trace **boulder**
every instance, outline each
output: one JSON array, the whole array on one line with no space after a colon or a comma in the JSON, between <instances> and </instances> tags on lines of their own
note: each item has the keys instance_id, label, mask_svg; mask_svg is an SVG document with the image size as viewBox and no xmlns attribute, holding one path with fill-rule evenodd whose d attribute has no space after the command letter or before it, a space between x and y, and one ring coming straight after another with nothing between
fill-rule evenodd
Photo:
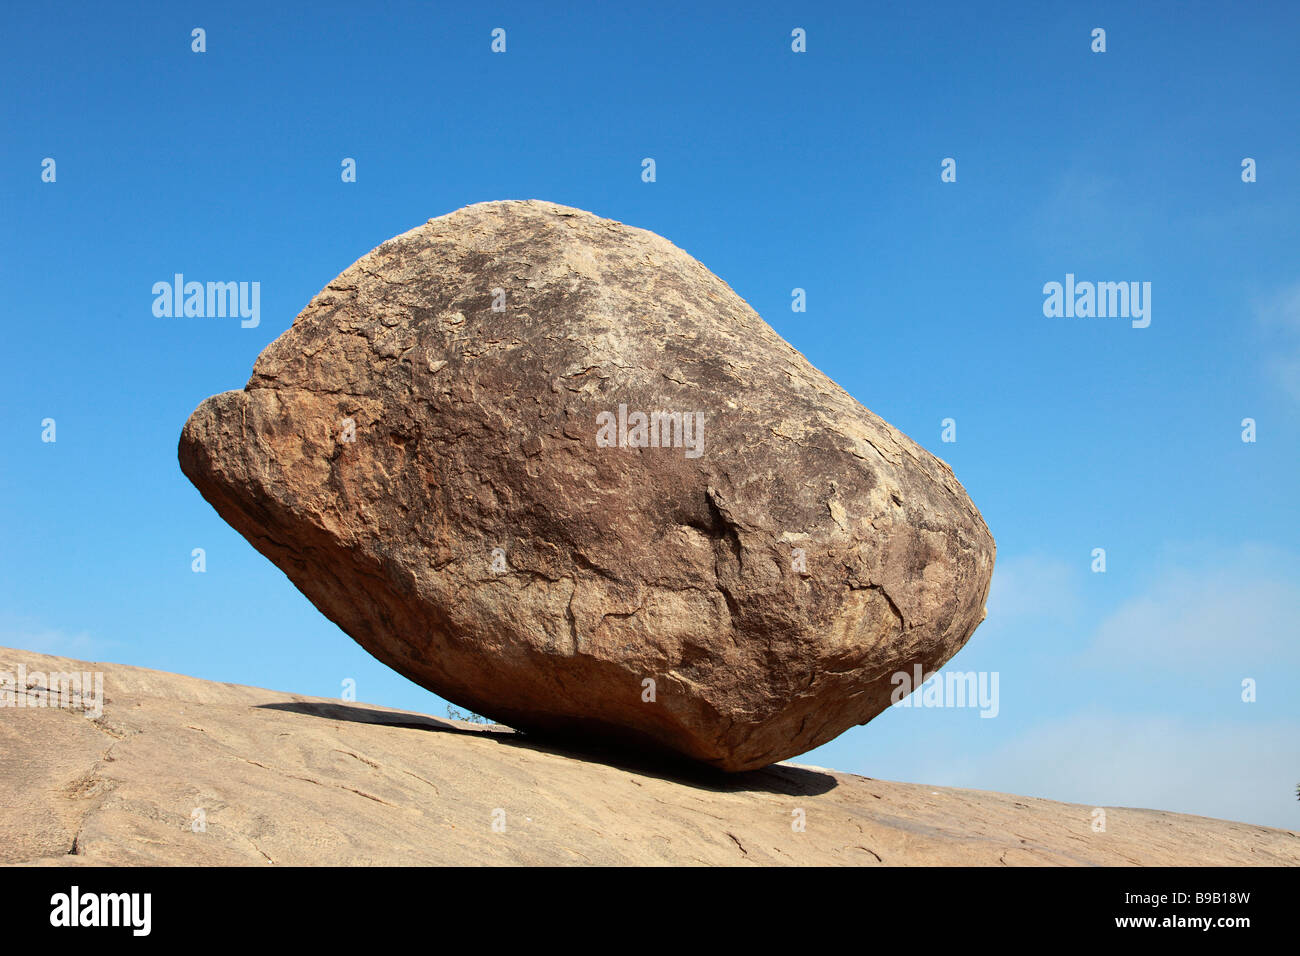
<instances>
[{"instance_id":1,"label":"boulder","mask_svg":"<svg viewBox=\"0 0 1300 956\"><path fill-rule=\"evenodd\" d=\"M520 730L672 751L732 772L760 767L814 748L887 708L899 673L933 672L963 646L981 620L994 560L994 539L949 467L861 405L814 367L705 266L658 235L550 202L477 203L380 244L330 283L259 357L246 387L206 399L186 422L179 445L180 467L220 515L281 569L314 605L377 658L443 698Z\"/></svg>"}]
</instances>

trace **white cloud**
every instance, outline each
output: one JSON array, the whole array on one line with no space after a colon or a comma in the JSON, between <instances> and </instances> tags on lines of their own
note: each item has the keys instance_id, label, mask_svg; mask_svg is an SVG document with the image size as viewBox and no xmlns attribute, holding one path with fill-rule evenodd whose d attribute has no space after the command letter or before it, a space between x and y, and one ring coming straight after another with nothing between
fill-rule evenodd
<instances>
[{"instance_id":1,"label":"white cloud","mask_svg":"<svg viewBox=\"0 0 1300 956\"><path fill-rule=\"evenodd\" d=\"M1106 661L1121 662L1127 669L1138 663L1185 671L1210 671L1267 665L1274 671L1300 668L1300 556L1274 547L1253 545L1229 549L1207 547L1196 553L1190 565L1175 566L1161 572L1143 594L1125 603L1100 623L1085 659L1094 666Z\"/></svg>"},{"instance_id":2,"label":"white cloud","mask_svg":"<svg viewBox=\"0 0 1300 956\"><path fill-rule=\"evenodd\" d=\"M1080 570L1058 559L1036 555L998 558L995 565L988 602L989 626L1015 620L1054 618L1072 615L1078 608L1080 601L1078 585Z\"/></svg>"},{"instance_id":3,"label":"white cloud","mask_svg":"<svg viewBox=\"0 0 1300 956\"><path fill-rule=\"evenodd\" d=\"M85 630L75 632L34 626L29 622L6 621L0 628L0 646L45 654L82 659L89 659L117 643L95 637Z\"/></svg>"},{"instance_id":4,"label":"white cloud","mask_svg":"<svg viewBox=\"0 0 1300 956\"><path fill-rule=\"evenodd\" d=\"M1296 282L1267 299L1257 307L1257 315L1265 331L1267 347L1271 350L1266 362L1269 373L1277 384L1295 400L1300 401L1300 282Z\"/></svg>"},{"instance_id":5,"label":"white cloud","mask_svg":"<svg viewBox=\"0 0 1300 956\"><path fill-rule=\"evenodd\" d=\"M1300 722L1253 723L1192 721L1171 717L1082 714L1047 724L1018 736L992 752L934 764L919 778L931 783L1022 794L1094 806L1124 806L1176 811L1296 830L1300 828L1300 808L1295 789L1300 780Z\"/></svg>"},{"instance_id":6,"label":"white cloud","mask_svg":"<svg viewBox=\"0 0 1300 956\"><path fill-rule=\"evenodd\" d=\"M1149 196L1120 189L1117 180L1080 167L1062 170L1050 185L1042 201L1034 207L1027 222L1028 233L1038 242L1075 254L1075 250L1092 246L1112 254L1132 255L1141 251L1157 217Z\"/></svg>"}]
</instances>

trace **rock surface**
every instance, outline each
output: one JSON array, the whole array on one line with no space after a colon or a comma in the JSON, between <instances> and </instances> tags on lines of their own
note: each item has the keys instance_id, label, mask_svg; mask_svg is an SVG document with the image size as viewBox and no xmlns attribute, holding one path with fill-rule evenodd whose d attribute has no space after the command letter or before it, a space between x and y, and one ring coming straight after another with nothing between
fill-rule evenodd
<instances>
[{"instance_id":1,"label":"rock surface","mask_svg":"<svg viewBox=\"0 0 1300 956\"><path fill-rule=\"evenodd\" d=\"M889 704L895 672L934 671L963 646L981 619L995 554L988 528L947 466L862 406L805 360L724 283L682 250L651 233L555 204L529 201L473 205L385 242L333 280L259 357L247 386L203 401L182 430L180 466L211 504L334 622L380 660L437 694L510 726L671 750L728 770L752 769L804 752L875 716ZM657 411L683 416L647 430L635 415Z\"/></svg>"},{"instance_id":2,"label":"rock surface","mask_svg":"<svg viewBox=\"0 0 1300 956\"><path fill-rule=\"evenodd\" d=\"M376 707L217 683L121 665L90 664L0 648L0 671L103 671L106 702L98 721L71 710L0 708L0 863L56 865L173 864L242 865L599 864L996 865L1300 865L1300 835L1287 831L1151 810L1106 808L1106 832L1093 832L1094 808L1027 797L891 782L789 764L734 775L675 762L598 762L597 754L540 746L513 732ZM804 831L791 828L803 810Z\"/></svg>"}]
</instances>

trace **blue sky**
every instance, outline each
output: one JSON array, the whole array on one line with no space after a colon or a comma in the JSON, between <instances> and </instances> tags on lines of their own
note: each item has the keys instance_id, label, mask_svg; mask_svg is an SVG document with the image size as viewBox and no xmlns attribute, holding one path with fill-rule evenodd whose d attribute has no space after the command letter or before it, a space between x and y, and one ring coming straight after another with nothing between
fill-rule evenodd
<instances>
[{"instance_id":1,"label":"blue sky","mask_svg":"<svg viewBox=\"0 0 1300 956\"><path fill-rule=\"evenodd\" d=\"M988 4L750 4L712 13L691 4L573 6L547 15L538 4L317 4L299 15L256 3L14 6L0 35L0 267L5 293L6 373L0 381L0 644L329 697L354 678L360 700L442 714L444 703L370 659L209 508L175 464L179 428L204 396L245 384L256 355L346 266L388 237L474 201L542 197L661 233L714 270L815 364L863 403L952 464L999 543L989 618L946 669L999 672L999 716L962 708L893 710L800 760L877 777L1025 793L1097 805L1154 806L1300 829L1300 510L1295 506L1300 443L1300 66L1296 4ZM261 282L261 323L153 316L151 286L179 272L194 278ZM1151 282L1151 324L1043 316L1044 282L1079 280ZM207 573L191 573L193 547L207 549ZM807 313L791 312L792 288L807 289ZM490 52L492 28L506 28L506 53ZM943 158L957 160L957 182L940 182ZM357 160L357 182L341 182L342 158ZM791 52L793 28L807 30L807 53ZM191 52L192 28L206 29L206 53ZM642 158L656 159L657 182L641 181ZM1091 52L1093 28L1106 29L1106 53ZM1257 161L1257 182L1242 182L1243 157ZM55 418L57 442L42 442L42 419ZM1090 571L1096 547L1106 548L1107 572ZM956 442L941 441L942 419L956 420ZM1256 419L1257 441L1241 441L1245 417ZM1257 700L1242 702L1245 678L1257 681ZM42 182L44 158L55 159L56 181Z\"/></svg>"}]
</instances>

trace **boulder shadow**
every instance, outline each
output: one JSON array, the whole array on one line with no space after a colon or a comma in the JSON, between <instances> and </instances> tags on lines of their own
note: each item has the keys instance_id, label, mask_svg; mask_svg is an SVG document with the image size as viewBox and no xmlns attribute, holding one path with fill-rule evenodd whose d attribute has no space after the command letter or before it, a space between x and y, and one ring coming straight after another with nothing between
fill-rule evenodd
<instances>
[{"instance_id":1,"label":"boulder shadow","mask_svg":"<svg viewBox=\"0 0 1300 956\"><path fill-rule=\"evenodd\" d=\"M728 773L671 753L628 749L611 742L582 740L560 735L528 733L493 724L478 729L465 727L447 719L343 703L312 701L287 701L256 705L260 709L274 710L331 720L365 723L397 728L476 736L503 745L605 765L701 790L717 793L760 792L794 796L814 796L826 793L838 786L835 776L827 772L785 764L775 764L756 770Z\"/></svg>"}]
</instances>

